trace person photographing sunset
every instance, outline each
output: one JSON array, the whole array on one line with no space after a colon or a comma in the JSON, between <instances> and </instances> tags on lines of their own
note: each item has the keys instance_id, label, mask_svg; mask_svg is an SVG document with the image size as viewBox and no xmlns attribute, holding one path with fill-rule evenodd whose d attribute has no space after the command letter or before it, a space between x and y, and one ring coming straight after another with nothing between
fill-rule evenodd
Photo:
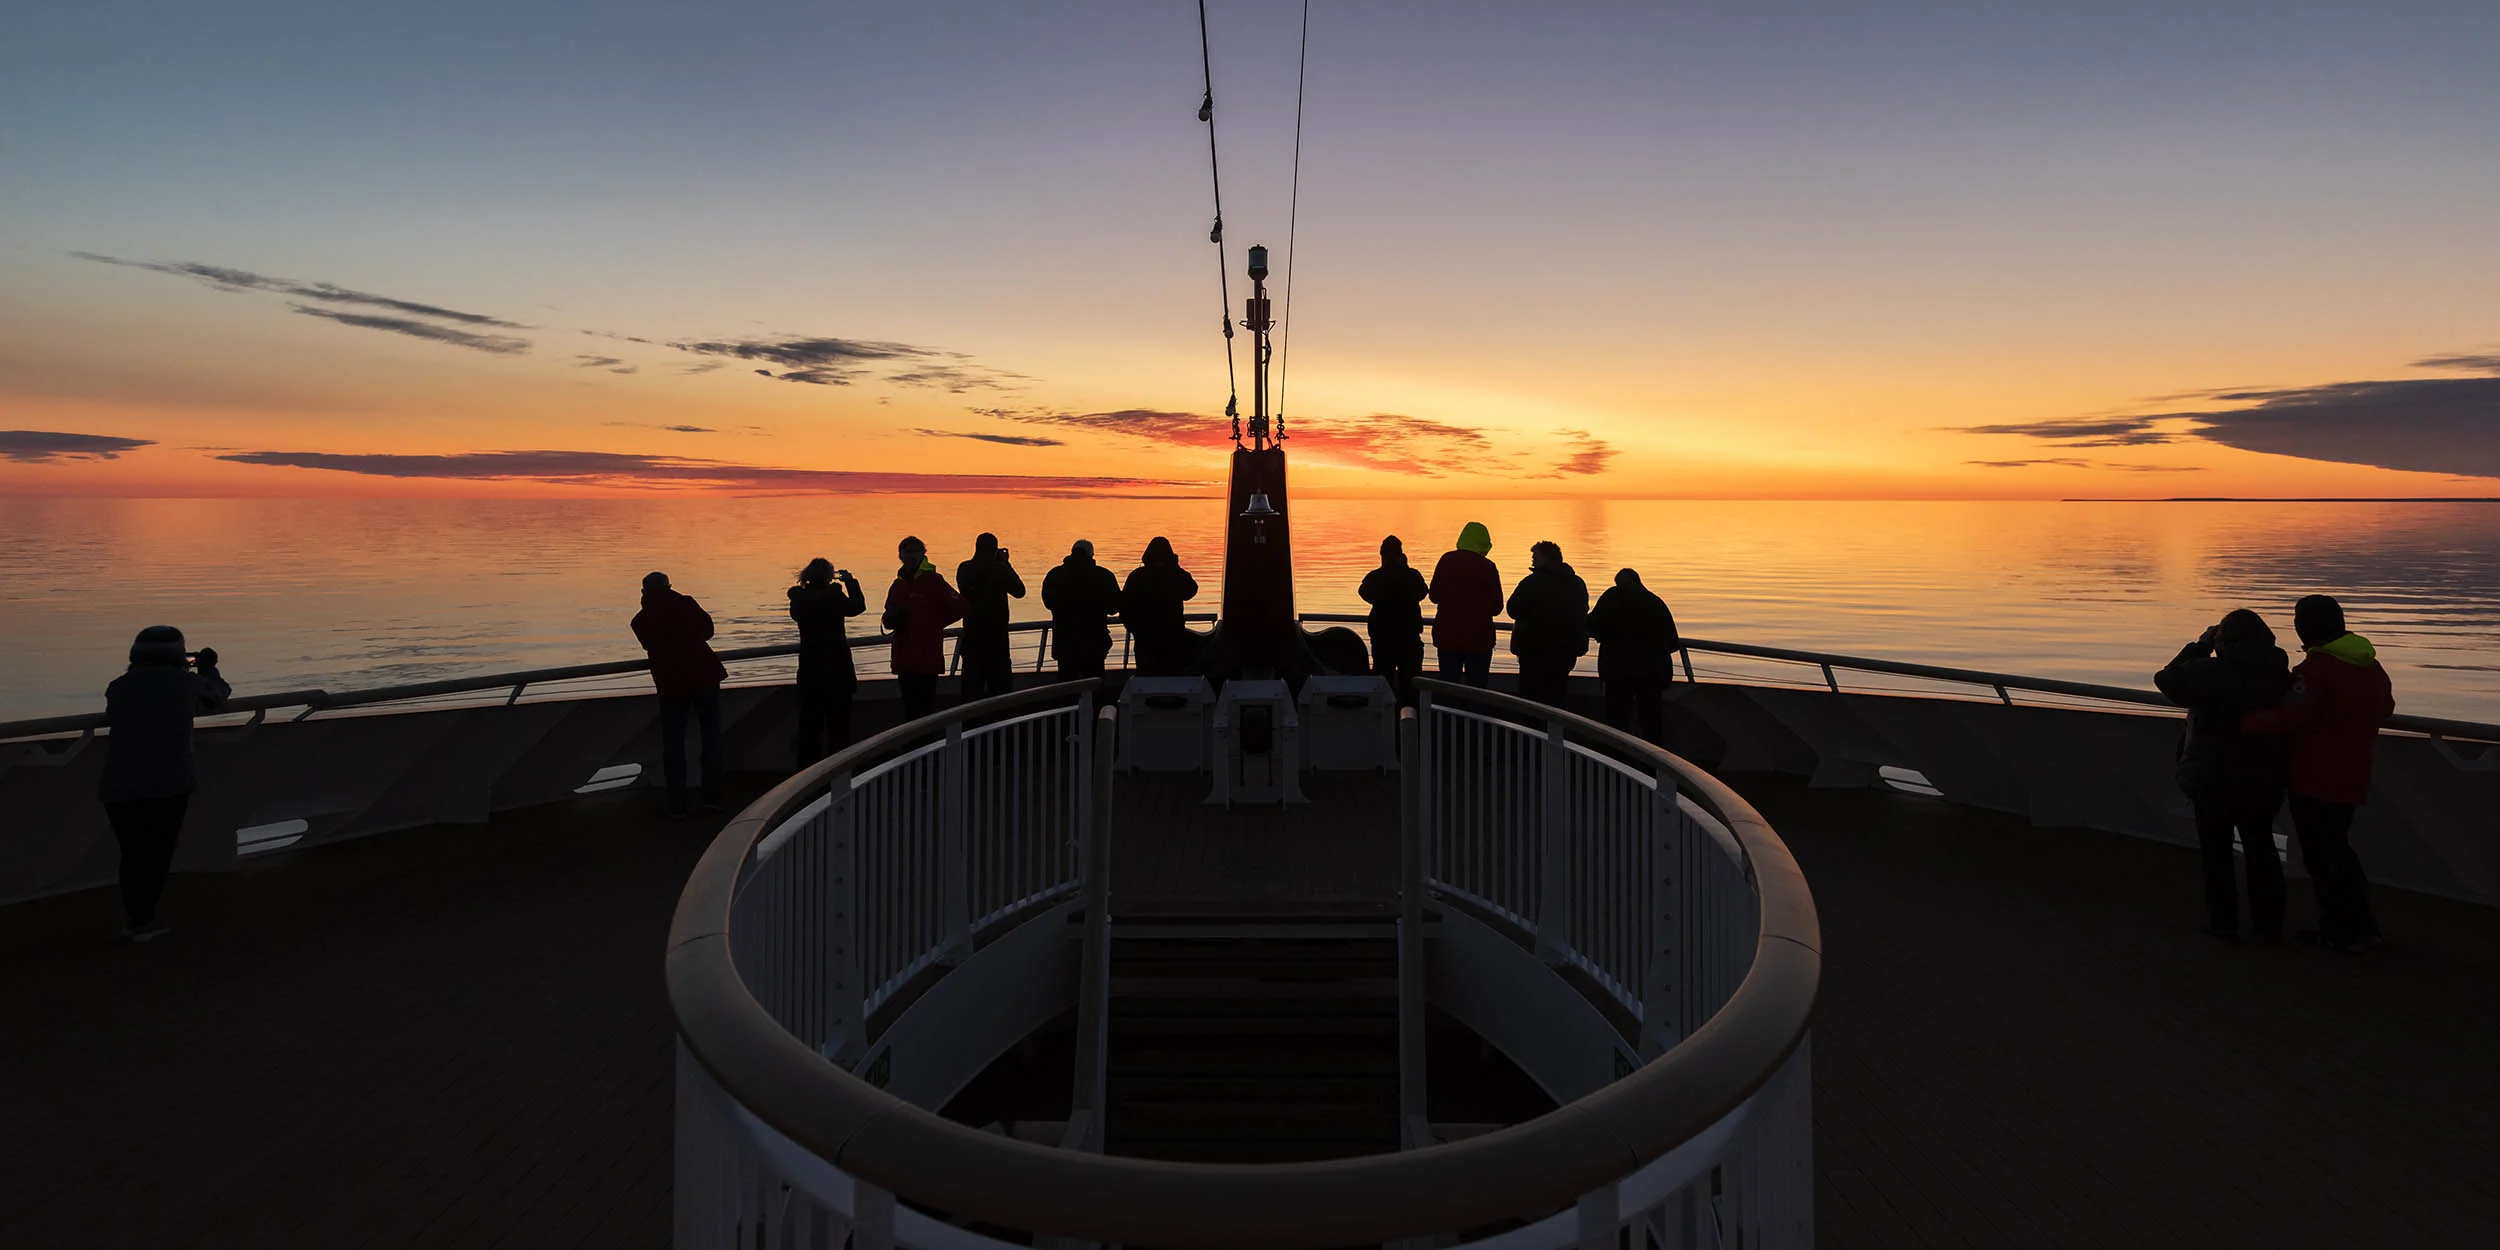
<instances>
[{"instance_id":1,"label":"person photographing sunset","mask_svg":"<svg viewBox=\"0 0 2500 1250\"><path fill-rule=\"evenodd\" d=\"M223 705L232 690L219 673L217 652L207 647L188 655L179 629L161 625L140 630L129 650L127 671L109 684L106 693L106 755L98 790L120 849L119 883L126 916L125 939L143 944L168 932L155 918L196 778L192 744L192 717Z\"/></svg>"},{"instance_id":2,"label":"person photographing sunset","mask_svg":"<svg viewBox=\"0 0 2500 1250\"><path fill-rule=\"evenodd\" d=\"M817 556L800 571L798 582L787 591L789 615L800 631L800 647L795 685L799 723L794 748L796 766L802 769L822 758L827 750L839 750L850 742L853 699L857 682L847 635L847 619L864 614L866 604L861 586L848 570L838 570L827 558Z\"/></svg>"},{"instance_id":3,"label":"person photographing sunset","mask_svg":"<svg viewBox=\"0 0 2500 1250\"><path fill-rule=\"evenodd\" d=\"M1473 520L1464 526L1455 547L1438 560L1427 591L1437 610L1432 632L1441 674L1478 687L1487 685L1495 637L1493 619L1503 610L1504 594L1498 570L1488 556L1493 544L1486 526Z\"/></svg>"}]
</instances>

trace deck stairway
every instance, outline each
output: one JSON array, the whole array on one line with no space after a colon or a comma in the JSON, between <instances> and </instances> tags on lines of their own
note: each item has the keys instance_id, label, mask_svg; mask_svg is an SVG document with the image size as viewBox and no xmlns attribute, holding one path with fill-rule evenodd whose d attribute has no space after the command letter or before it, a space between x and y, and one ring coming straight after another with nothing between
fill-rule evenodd
<instances>
[{"instance_id":1,"label":"deck stairway","mask_svg":"<svg viewBox=\"0 0 2500 1250\"><path fill-rule=\"evenodd\" d=\"M1395 932L1387 922L1246 922L1231 919L1198 923L1163 920L1115 923L1112 949L1105 1129L1107 1153L1172 1160L1238 1163L1308 1160L1392 1151L1399 1147Z\"/></svg>"}]
</instances>

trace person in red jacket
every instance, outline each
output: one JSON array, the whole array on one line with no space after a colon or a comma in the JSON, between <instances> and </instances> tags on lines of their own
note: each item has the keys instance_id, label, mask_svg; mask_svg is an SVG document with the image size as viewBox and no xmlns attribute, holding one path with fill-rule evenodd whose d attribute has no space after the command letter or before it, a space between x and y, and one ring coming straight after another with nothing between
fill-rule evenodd
<instances>
[{"instance_id":1,"label":"person in red jacket","mask_svg":"<svg viewBox=\"0 0 2500 1250\"><path fill-rule=\"evenodd\" d=\"M2356 808L2366 800L2378 731L2394 712L2391 683L2368 639L2348 631L2340 602L2323 594L2303 597L2294 605L2295 628L2306 652L2288 696L2276 707L2247 713L2240 722L2244 731L2290 737L2289 808L2319 913L2319 927L2295 935L2305 945L2356 954L2381 944L2380 930L2369 905L2367 875L2349 839Z\"/></svg>"},{"instance_id":2,"label":"person in red jacket","mask_svg":"<svg viewBox=\"0 0 2500 1250\"><path fill-rule=\"evenodd\" d=\"M722 790L720 685L726 675L725 667L708 645L715 632L712 619L693 598L674 591L666 573L654 571L643 579L642 606L630 626L649 656L650 669L660 704L660 727L668 806L674 815L687 811L685 729L690 711L697 722L701 749L700 799L705 812L719 812Z\"/></svg>"},{"instance_id":3,"label":"person in red jacket","mask_svg":"<svg viewBox=\"0 0 2500 1250\"><path fill-rule=\"evenodd\" d=\"M1488 556L1492 545L1487 528L1480 521L1466 523L1454 549L1438 559L1427 593L1437 609L1432 631L1441 673L1474 686L1486 686L1495 639L1494 618L1504 610L1504 594L1498 570Z\"/></svg>"},{"instance_id":4,"label":"person in red jacket","mask_svg":"<svg viewBox=\"0 0 2500 1250\"><path fill-rule=\"evenodd\" d=\"M886 597L881 623L891 634L890 666L897 679L906 722L933 712L937 680L944 667L944 629L965 616L965 603L928 558L925 544L916 537L906 537L898 544L899 572Z\"/></svg>"}]
</instances>

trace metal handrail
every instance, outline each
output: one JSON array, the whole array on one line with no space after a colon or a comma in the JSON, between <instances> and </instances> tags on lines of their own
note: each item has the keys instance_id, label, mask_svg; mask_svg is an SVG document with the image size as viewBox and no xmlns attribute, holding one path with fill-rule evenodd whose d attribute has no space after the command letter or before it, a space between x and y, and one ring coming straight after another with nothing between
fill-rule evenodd
<instances>
[{"instance_id":1,"label":"metal handrail","mask_svg":"<svg viewBox=\"0 0 2500 1250\"><path fill-rule=\"evenodd\" d=\"M1690 651L1775 660L1862 672L1927 679L1990 688L2008 703L2007 691L2020 691L2135 705L2173 712L2181 707L2159 691L1815 651L1683 637L1678 648L1685 653L1688 672ZM2500 724L2413 715L2397 714L2385 722L2384 729L2426 735L2500 742ZM1349 613L1305 613L1301 619L1312 622L1363 623L1367 617ZM1509 632L1510 622L1494 622L1496 632Z\"/></svg>"},{"instance_id":2,"label":"metal handrail","mask_svg":"<svg viewBox=\"0 0 2500 1250\"><path fill-rule=\"evenodd\" d=\"M1727 785L1682 759L1598 723L1510 696L1423 679L1425 689L1561 723L1567 733L1663 770L1726 825L1742 847L1761 903L1752 968L1716 1016L1658 1059L1610 1085L1538 1118L1468 1139L1397 1153L1316 1162L1229 1166L1124 1158L1049 1148L979 1131L910 1105L837 1068L777 1025L748 992L731 961L727 933L737 877L756 841L810 798L834 771L917 742L949 719L993 714L1076 691L1068 684L981 701L887 731L785 781L734 818L702 856L682 897L669 938L666 986L687 1052L749 1113L830 1165L908 1201L949 1214L1056 1236L1197 1250L1286 1250L1376 1242L1459 1229L1565 1208L1712 1127L1771 1081L1804 1037L1820 983L1820 935L1814 905L1796 862L1765 820Z\"/></svg>"},{"instance_id":3,"label":"metal handrail","mask_svg":"<svg viewBox=\"0 0 2500 1250\"><path fill-rule=\"evenodd\" d=\"M318 688L233 698L218 707L211 716L299 707L314 712L644 672L650 668L649 658L642 658L486 674L333 693ZM106 727L106 713L93 712L0 722L0 740L89 731ZM798 642L719 650L716 654L724 664L796 656L802 648ZM852 649L892 644L893 634L883 633L848 637ZM1052 624L1047 620L1009 622L1008 634L1047 632ZM1185 614L1185 623L1211 623L1218 618L1212 613ZM943 630L942 639L960 640L960 626Z\"/></svg>"},{"instance_id":4,"label":"metal handrail","mask_svg":"<svg viewBox=\"0 0 2500 1250\"><path fill-rule=\"evenodd\" d=\"M1692 652L1748 657L1987 687L2008 704L2012 690L2089 699L2177 712L2179 706L2157 691L1797 649L1687 638L1680 641L1689 677ZM647 671L647 658L446 679L332 694L318 689L249 696L228 700L216 714L263 711L302 706L306 713ZM2500 724L2397 713L2383 726L2384 730L2471 741L2500 742ZM105 714L96 712L0 722L0 740L92 731L105 726ZM719 651L724 663L796 656L800 644L788 643ZM1303 613L1299 619L1307 623L1362 624L1367 617L1350 613ZM1049 621L1010 622L1009 634L1049 631ZM891 643L890 633L849 639L853 648ZM1215 613L1191 613L1184 621L1201 624L1216 621ZM942 636L959 639L961 629L949 628ZM1508 632L1510 623L1495 621L1496 632Z\"/></svg>"}]
</instances>

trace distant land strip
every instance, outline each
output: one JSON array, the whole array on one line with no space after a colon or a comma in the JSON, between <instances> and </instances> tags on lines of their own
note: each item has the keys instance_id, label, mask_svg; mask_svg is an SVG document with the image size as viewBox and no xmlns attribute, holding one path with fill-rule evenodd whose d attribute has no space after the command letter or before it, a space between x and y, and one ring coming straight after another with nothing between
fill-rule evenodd
<instances>
[{"instance_id":1,"label":"distant land strip","mask_svg":"<svg viewBox=\"0 0 2500 1250\"><path fill-rule=\"evenodd\" d=\"M2059 500L2063 502L2239 502L2262 503L2476 503L2483 504L2500 503L2500 496L2467 497L2461 496L2362 497L2244 497L2222 496L2174 496L2170 497L2072 497Z\"/></svg>"}]
</instances>

